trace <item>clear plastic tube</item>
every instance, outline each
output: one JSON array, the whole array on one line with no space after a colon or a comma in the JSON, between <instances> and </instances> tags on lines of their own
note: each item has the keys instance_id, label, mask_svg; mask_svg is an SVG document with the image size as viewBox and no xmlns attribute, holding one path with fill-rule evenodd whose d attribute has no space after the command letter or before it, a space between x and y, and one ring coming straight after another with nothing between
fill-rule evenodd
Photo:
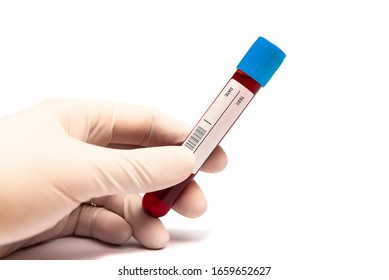
<instances>
[{"instance_id":1,"label":"clear plastic tube","mask_svg":"<svg viewBox=\"0 0 389 280\"><path fill-rule=\"evenodd\" d=\"M190 176L182 182L169 188L150 193L146 193L143 197L143 207L146 213L153 217L160 217L165 215L171 208L181 193L188 184L195 176L202 165L227 133L261 87L265 86L268 81L279 67L286 55L277 47L260 36L244 57L237 67L236 71L193 129L182 145L188 148L195 154L196 164Z\"/></svg>"}]
</instances>

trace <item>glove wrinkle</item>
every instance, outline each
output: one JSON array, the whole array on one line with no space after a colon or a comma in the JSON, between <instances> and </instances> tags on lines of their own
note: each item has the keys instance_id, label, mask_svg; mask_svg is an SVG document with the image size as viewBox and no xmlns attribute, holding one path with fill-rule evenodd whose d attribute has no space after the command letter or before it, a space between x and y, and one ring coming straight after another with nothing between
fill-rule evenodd
<instances>
[{"instance_id":1,"label":"glove wrinkle","mask_svg":"<svg viewBox=\"0 0 389 280\"><path fill-rule=\"evenodd\" d=\"M145 134L139 145L144 147L148 147L149 145L150 139L154 138L152 137L154 130L155 129L158 117L158 112L154 111L153 110L150 114L150 118L149 123L146 127L148 127L148 129Z\"/></svg>"}]
</instances>

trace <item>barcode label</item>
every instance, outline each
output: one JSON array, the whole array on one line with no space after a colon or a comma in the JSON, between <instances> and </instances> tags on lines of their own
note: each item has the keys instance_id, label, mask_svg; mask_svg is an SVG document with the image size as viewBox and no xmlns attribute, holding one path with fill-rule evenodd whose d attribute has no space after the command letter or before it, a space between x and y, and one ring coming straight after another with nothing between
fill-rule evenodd
<instances>
[{"instance_id":1,"label":"barcode label","mask_svg":"<svg viewBox=\"0 0 389 280\"><path fill-rule=\"evenodd\" d=\"M191 150L193 151L194 150L205 135L207 131L203 128L200 126L198 126L192 134L187 140L184 145L185 146Z\"/></svg>"},{"instance_id":2,"label":"barcode label","mask_svg":"<svg viewBox=\"0 0 389 280\"><path fill-rule=\"evenodd\" d=\"M195 165L192 171L192 174L196 174L215 148L220 142L243 111L253 97L255 95L237 81L233 79L231 79L222 90L184 141L183 146L187 147L195 156Z\"/></svg>"}]
</instances>

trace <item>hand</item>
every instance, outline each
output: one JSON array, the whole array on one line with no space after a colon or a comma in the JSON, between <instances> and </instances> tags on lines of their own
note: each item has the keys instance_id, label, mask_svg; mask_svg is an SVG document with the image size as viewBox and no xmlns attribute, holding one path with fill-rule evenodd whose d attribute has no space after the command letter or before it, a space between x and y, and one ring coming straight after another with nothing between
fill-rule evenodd
<instances>
[{"instance_id":1,"label":"hand","mask_svg":"<svg viewBox=\"0 0 389 280\"><path fill-rule=\"evenodd\" d=\"M161 248L169 241L169 235L159 219L152 218L145 214L141 206L141 194L172 186L189 177L194 166L194 155L186 147L176 146L182 143L190 131L190 127L163 114L147 108L106 102L61 99L46 101L36 106L0 120L0 258L18 249L57 237L73 235L91 237L112 244L121 244L133 236L146 248ZM193 180L180 197L173 209L184 216L193 217L200 216L206 209L206 200L198 185ZM215 172L222 170L227 163L227 157L219 146L203 166L202 171Z\"/></svg>"}]
</instances>

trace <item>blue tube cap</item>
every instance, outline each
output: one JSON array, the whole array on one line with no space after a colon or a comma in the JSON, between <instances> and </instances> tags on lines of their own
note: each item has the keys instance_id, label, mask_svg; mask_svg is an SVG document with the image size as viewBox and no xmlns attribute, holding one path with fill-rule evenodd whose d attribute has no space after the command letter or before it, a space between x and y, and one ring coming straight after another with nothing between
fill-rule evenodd
<instances>
[{"instance_id":1,"label":"blue tube cap","mask_svg":"<svg viewBox=\"0 0 389 280\"><path fill-rule=\"evenodd\" d=\"M259 37L254 43L246 54L242 59L236 68L247 74L255 80L263 87L264 87L282 63L286 56L284 52L275 45L270 42L263 37Z\"/></svg>"}]
</instances>

